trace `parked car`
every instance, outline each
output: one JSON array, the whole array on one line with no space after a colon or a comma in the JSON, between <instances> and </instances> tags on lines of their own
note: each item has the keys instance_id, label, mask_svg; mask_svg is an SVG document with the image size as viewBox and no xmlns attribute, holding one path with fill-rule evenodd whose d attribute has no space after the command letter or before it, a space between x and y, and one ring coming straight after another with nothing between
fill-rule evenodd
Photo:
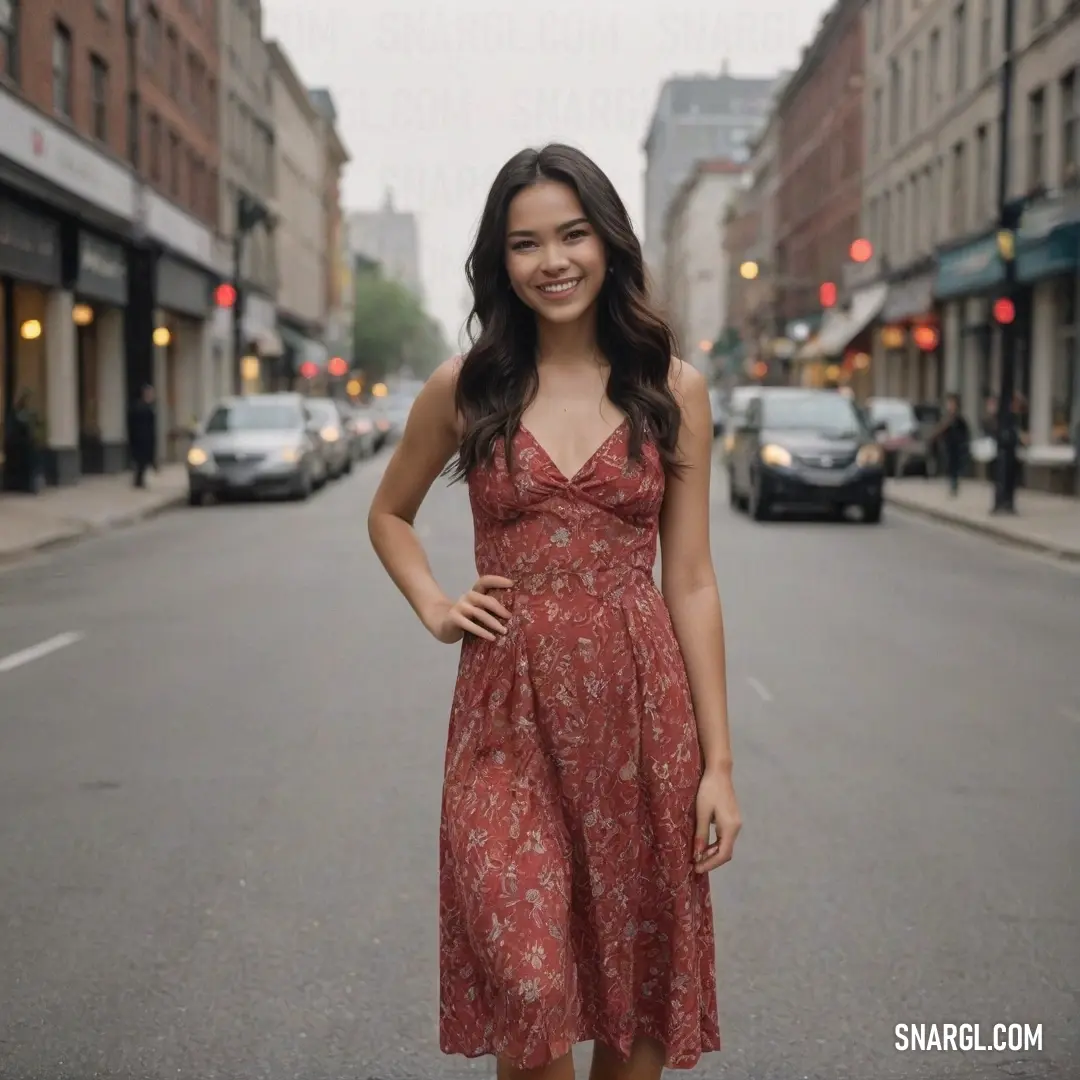
<instances>
[{"instance_id":1,"label":"parked car","mask_svg":"<svg viewBox=\"0 0 1080 1080\"><path fill-rule=\"evenodd\" d=\"M927 475L929 469L928 432L911 402L903 398L889 397L875 397L867 400L865 408L871 427L876 434L885 454L885 470L887 476L903 476L911 474Z\"/></svg>"},{"instance_id":2,"label":"parked car","mask_svg":"<svg viewBox=\"0 0 1080 1080\"><path fill-rule=\"evenodd\" d=\"M725 457L730 457L734 450L738 432L745 420L746 412L751 402L756 399L761 388L758 384L735 387L730 393L725 408L724 440L723 445Z\"/></svg>"},{"instance_id":3,"label":"parked car","mask_svg":"<svg viewBox=\"0 0 1080 1080\"><path fill-rule=\"evenodd\" d=\"M349 437L336 401L328 397L310 397L306 399L307 408L317 426L320 449L326 464L327 474L332 480L352 471L353 461Z\"/></svg>"},{"instance_id":4,"label":"parked car","mask_svg":"<svg viewBox=\"0 0 1080 1080\"><path fill-rule=\"evenodd\" d=\"M383 400L383 414L389 422L386 442L393 443L398 441L401 437L415 398L411 395L399 394L393 394Z\"/></svg>"},{"instance_id":5,"label":"parked car","mask_svg":"<svg viewBox=\"0 0 1080 1080\"><path fill-rule=\"evenodd\" d=\"M365 409L343 401L337 402L350 445L351 455L354 462L363 460L373 455L375 451L376 432L374 422Z\"/></svg>"},{"instance_id":6,"label":"parked car","mask_svg":"<svg viewBox=\"0 0 1080 1080\"><path fill-rule=\"evenodd\" d=\"M270 394L225 398L213 408L205 424L197 427L192 445L187 454L189 504L200 506L208 496L225 497L238 495L265 496L275 495L306 499L325 478L325 467L310 429L310 417L300 394Z\"/></svg>"},{"instance_id":7,"label":"parked car","mask_svg":"<svg viewBox=\"0 0 1080 1080\"><path fill-rule=\"evenodd\" d=\"M835 391L791 388L763 388L748 407L729 466L729 489L732 506L747 510L756 521L768 519L778 507L809 507L829 509L840 519L849 506L859 506L867 523L879 523L883 512L884 454L854 402Z\"/></svg>"}]
</instances>

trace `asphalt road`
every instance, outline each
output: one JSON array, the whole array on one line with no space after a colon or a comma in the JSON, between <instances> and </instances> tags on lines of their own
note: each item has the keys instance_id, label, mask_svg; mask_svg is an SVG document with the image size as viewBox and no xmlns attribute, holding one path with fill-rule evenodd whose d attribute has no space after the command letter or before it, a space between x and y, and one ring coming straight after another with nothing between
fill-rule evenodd
<instances>
[{"instance_id":1,"label":"asphalt road","mask_svg":"<svg viewBox=\"0 0 1080 1080\"><path fill-rule=\"evenodd\" d=\"M492 1075L492 1063L446 1060L438 1053L436 1031L436 833L445 727L457 651L432 643L382 575L366 541L365 514L382 463L374 462L306 504L185 509L0 574L0 1078L436 1078ZM734 863L714 875L724 1052L706 1059L696 1075L744 1080L852 1080L1080 1076L1080 663L1080 575L917 520L891 515L882 527L811 522L757 525L731 513L717 490L713 541L727 615L737 779L746 823ZM896 1052L895 1024L930 1023L1042 1024L1043 1053ZM437 490L419 519L439 575L455 591L471 580L471 534L464 492ZM66 633L82 637L7 671L2 657Z\"/></svg>"}]
</instances>

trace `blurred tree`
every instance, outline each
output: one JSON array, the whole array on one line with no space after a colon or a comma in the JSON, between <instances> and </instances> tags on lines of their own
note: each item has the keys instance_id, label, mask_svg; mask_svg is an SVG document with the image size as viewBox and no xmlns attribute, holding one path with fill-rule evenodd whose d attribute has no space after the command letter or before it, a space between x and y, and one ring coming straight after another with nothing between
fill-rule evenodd
<instances>
[{"instance_id":1,"label":"blurred tree","mask_svg":"<svg viewBox=\"0 0 1080 1080\"><path fill-rule=\"evenodd\" d=\"M354 311L353 344L354 366L364 372L369 383L380 380L404 367L411 369L418 377L426 377L447 356L441 326L426 313L418 299L403 285L382 275L377 266L366 265L359 268L356 277L356 297Z\"/></svg>"}]
</instances>

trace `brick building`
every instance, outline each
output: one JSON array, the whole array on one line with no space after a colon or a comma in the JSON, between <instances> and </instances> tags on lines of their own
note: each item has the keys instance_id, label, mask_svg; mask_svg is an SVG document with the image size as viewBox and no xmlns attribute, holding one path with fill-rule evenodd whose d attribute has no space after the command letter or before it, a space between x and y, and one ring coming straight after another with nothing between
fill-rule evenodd
<instances>
[{"instance_id":1,"label":"brick building","mask_svg":"<svg viewBox=\"0 0 1080 1080\"><path fill-rule=\"evenodd\" d=\"M216 19L214 0L164 0L135 7L124 0L4 0L0 5L0 417L17 394L29 393L41 422L43 475L22 476L4 453L4 486L74 483L85 472L112 472L126 465L126 406L142 384L152 381L159 389L163 454L178 449L175 436L213 389L205 325L218 275L213 259L214 172L217 168Z\"/></svg>"},{"instance_id":2,"label":"brick building","mask_svg":"<svg viewBox=\"0 0 1080 1080\"><path fill-rule=\"evenodd\" d=\"M826 14L812 43L805 49L801 63L779 95L776 106L778 179L775 262L778 312L787 336L797 341L819 328L823 317L818 288L826 280L842 284L850 243L857 237L860 224L863 145L864 28L861 16L864 0L841 0Z\"/></svg>"}]
</instances>

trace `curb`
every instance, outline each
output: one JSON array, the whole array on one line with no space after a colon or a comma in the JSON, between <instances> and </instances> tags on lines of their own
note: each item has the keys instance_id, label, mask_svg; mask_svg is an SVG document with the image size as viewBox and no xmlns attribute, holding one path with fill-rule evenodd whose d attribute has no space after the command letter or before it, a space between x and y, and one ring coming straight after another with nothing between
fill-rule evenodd
<instances>
[{"instance_id":1,"label":"curb","mask_svg":"<svg viewBox=\"0 0 1080 1080\"><path fill-rule=\"evenodd\" d=\"M997 541L1003 545L1052 557L1065 562L1080 562L1080 550L1062 546L1035 538L1009 533L991 524L965 518L951 512L893 496L886 492L885 499L888 504L918 516Z\"/></svg>"},{"instance_id":2,"label":"curb","mask_svg":"<svg viewBox=\"0 0 1080 1080\"><path fill-rule=\"evenodd\" d=\"M144 509L120 514L97 521L64 522L56 532L40 540L21 547L0 552L0 566L11 566L33 555L72 546L84 539L134 525L158 516L186 503L187 497L186 492L179 492L165 500Z\"/></svg>"}]
</instances>

